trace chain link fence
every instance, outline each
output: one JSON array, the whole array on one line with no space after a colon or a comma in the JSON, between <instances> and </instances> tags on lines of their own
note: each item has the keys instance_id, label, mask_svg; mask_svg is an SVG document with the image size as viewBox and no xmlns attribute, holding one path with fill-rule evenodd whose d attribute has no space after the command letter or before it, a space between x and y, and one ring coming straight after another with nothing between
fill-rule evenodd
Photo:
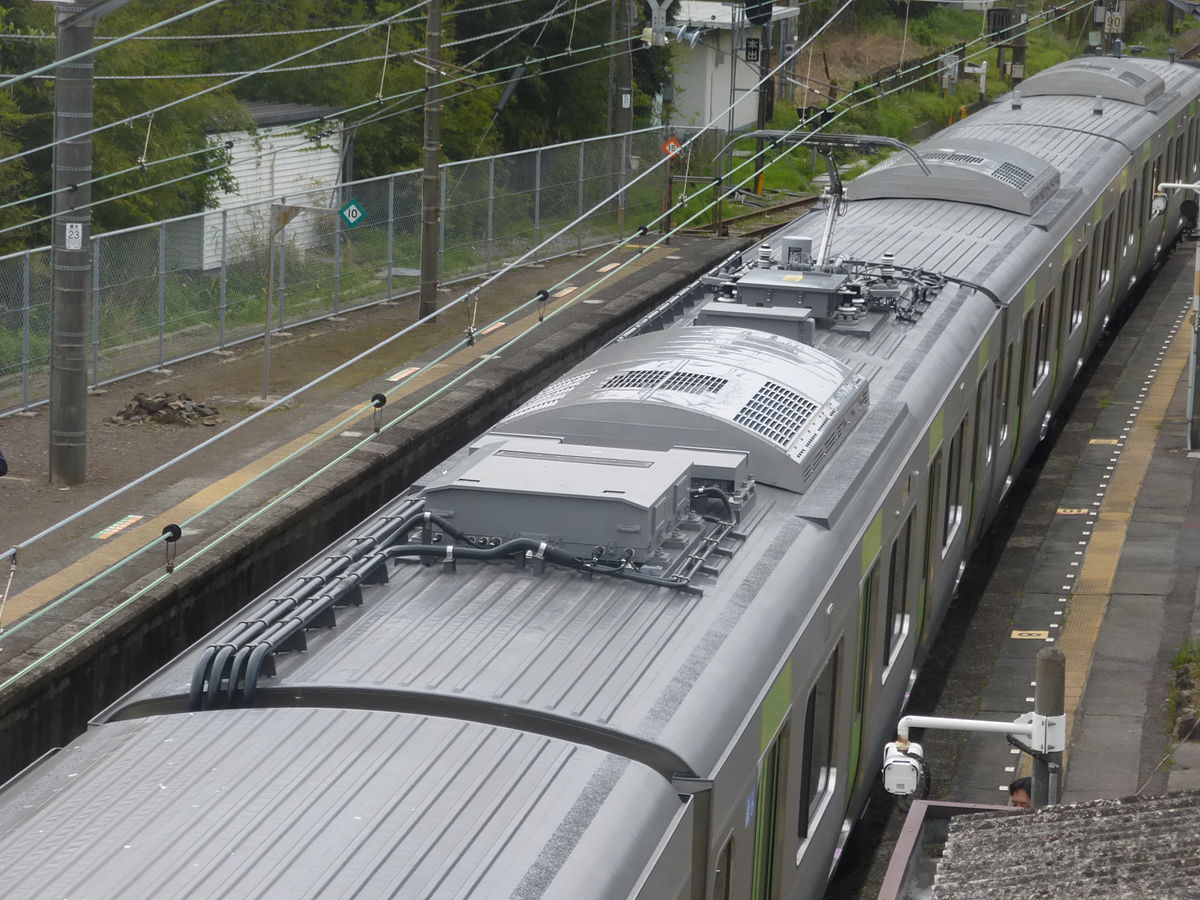
<instances>
[{"instance_id":1,"label":"chain link fence","mask_svg":"<svg viewBox=\"0 0 1200 900\"><path fill-rule=\"evenodd\" d=\"M272 247L270 237L271 202L251 203L92 237L93 258L88 341L88 378L92 387L264 335L269 283L271 327L283 328L417 293L420 279L421 171L413 170L274 200L307 208L281 230ZM443 165L439 281L447 283L491 273L542 246L526 261L532 262L613 243L660 216L667 179L659 170L635 184L629 183L660 158L667 130L656 128ZM49 247L0 257L0 415L46 402L48 396L52 278ZM350 229L335 211L353 198L367 215ZM675 128L670 131L685 140L689 129Z\"/></svg>"}]
</instances>

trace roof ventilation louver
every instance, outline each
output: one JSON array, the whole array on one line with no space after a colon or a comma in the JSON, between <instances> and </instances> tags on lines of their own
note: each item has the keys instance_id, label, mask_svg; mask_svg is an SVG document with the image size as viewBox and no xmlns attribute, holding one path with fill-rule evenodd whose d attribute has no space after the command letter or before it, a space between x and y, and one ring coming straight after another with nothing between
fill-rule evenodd
<instances>
[{"instance_id":1,"label":"roof ventilation louver","mask_svg":"<svg viewBox=\"0 0 1200 900\"><path fill-rule=\"evenodd\" d=\"M759 389L751 400L734 417L733 421L763 435L782 447L787 447L816 410L817 406L791 390L768 381Z\"/></svg>"},{"instance_id":2,"label":"roof ventilation louver","mask_svg":"<svg viewBox=\"0 0 1200 900\"><path fill-rule=\"evenodd\" d=\"M770 332L718 326L698 325L634 336L607 347L589 359L590 373L553 406L522 406L483 440L506 434L555 438L567 445L636 449L657 452L704 445L746 454L756 481L797 492L805 490L868 410L866 381L844 364L817 349Z\"/></svg>"},{"instance_id":3,"label":"roof ventilation louver","mask_svg":"<svg viewBox=\"0 0 1200 900\"><path fill-rule=\"evenodd\" d=\"M919 151L929 170L928 175L910 158L900 153L888 160L888 165L876 166L847 185L848 196L853 201L890 198L900 199L953 200L993 207L1031 217L1060 187L1060 174L1055 167L1043 159L1021 148L988 140L964 137L951 133L936 140L953 140L953 147L920 147Z\"/></svg>"},{"instance_id":4,"label":"roof ventilation louver","mask_svg":"<svg viewBox=\"0 0 1200 900\"><path fill-rule=\"evenodd\" d=\"M572 374L552 383L524 404L518 411L532 412L552 407L568 394L578 385L595 373L593 369ZM517 413L514 412L501 421L507 421Z\"/></svg>"},{"instance_id":5,"label":"roof ventilation louver","mask_svg":"<svg viewBox=\"0 0 1200 900\"><path fill-rule=\"evenodd\" d=\"M1019 189L1023 189L1033 180L1033 174L1011 163L1005 162L992 173L993 177L1012 185Z\"/></svg>"},{"instance_id":6,"label":"roof ventilation louver","mask_svg":"<svg viewBox=\"0 0 1200 900\"><path fill-rule=\"evenodd\" d=\"M694 394L717 393L728 383L728 379L691 372L678 371L673 373L660 387L661 390L674 390Z\"/></svg>"},{"instance_id":7,"label":"roof ventilation louver","mask_svg":"<svg viewBox=\"0 0 1200 900\"><path fill-rule=\"evenodd\" d=\"M1129 103L1139 106L1147 106L1164 92L1165 84L1162 78L1132 59L1106 57L1099 59L1071 61L1042 71L1021 83L1021 90L1025 97L1056 96L1099 97L1104 99Z\"/></svg>"},{"instance_id":8,"label":"roof ventilation louver","mask_svg":"<svg viewBox=\"0 0 1200 900\"><path fill-rule=\"evenodd\" d=\"M929 151L921 154L922 158L928 161L940 161L955 162L978 165L985 162L984 157L958 153L951 151Z\"/></svg>"},{"instance_id":9,"label":"roof ventilation louver","mask_svg":"<svg viewBox=\"0 0 1200 900\"><path fill-rule=\"evenodd\" d=\"M630 390L639 390L655 386L667 376L667 372L659 370L630 370L611 377L601 385L601 389L615 390L619 389Z\"/></svg>"}]
</instances>

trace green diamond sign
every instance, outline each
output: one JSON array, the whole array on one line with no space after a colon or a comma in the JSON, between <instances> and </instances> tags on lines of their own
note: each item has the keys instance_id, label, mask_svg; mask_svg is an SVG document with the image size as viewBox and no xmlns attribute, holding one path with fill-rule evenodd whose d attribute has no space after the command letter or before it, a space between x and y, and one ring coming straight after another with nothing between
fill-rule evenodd
<instances>
[{"instance_id":1,"label":"green diamond sign","mask_svg":"<svg viewBox=\"0 0 1200 900\"><path fill-rule=\"evenodd\" d=\"M364 209L357 200L351 200L340 208L339 213L340 217L348 227L353 228L363 223L366 217L366 213Z\"/></svg>"}]
</instances>

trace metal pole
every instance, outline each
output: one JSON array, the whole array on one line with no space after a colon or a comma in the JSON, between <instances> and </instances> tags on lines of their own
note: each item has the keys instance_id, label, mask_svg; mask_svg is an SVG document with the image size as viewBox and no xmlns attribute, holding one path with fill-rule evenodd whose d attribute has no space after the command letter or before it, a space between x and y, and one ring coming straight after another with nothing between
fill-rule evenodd
<instances>
[{"instance_id":1,"label":"metal pole","mask_svg":"<svg viewBox=\"0 0 1200 900\"><path fill-rule=\"evenodd\" d=\"M269 394L271 341L272 323L272 313L274 286L275 233L276 207L273 203L271 207L268 246L268 279L265 308L264 327L264 359L262 399L266 400Z\"/></svg>"},{"instance_id":2,"label":"metal pole","mask_svg":"<svg viewBox=\"0 0 1200 900\"><path fill-rule=\"evenodd\" d=\"M100 321L100 271L99 262L101 242L97 240L93 242L92 279L92 317L91 325L92 343L92 384L95 388L99 383L99 367Z\"/></svg>"},{"instance_id":3,"label":"metal pole","mask_svg":"<svg viewBox=\"0 0 1200 900\"><path fill-rule=\"evenodd\" d=\"M535 151L534 196L534 242L535 248L534 259L535 263L538 258L537 248L541 242L541 228L540 224L541 210L541 174L542 152L540 148Z\"/></svg>"},{"instance_id":4,"label":"metal pole","mask_svg":"<svg viewBox=\"0 0 1200 900\"><path fill-rule=\"evenodd\" d=\"M1197 395L1198 368L1200 368L1200 237L1195 240L1192 303L1192 330L1188 373L1188 440L1187 449L1190 454L1200 448L1200 418L1197 414Z\"/></svg>"},{"instance_id":5,"label":"metal pole","mask_svg":"<svg viewBox=\"0 0 1200 900\"><path fill-rule=\"evenodd\" d=\"M760 54L757 123L757 129L765 130L774 110L773 81L770 77L772 24L760 25ZM765 139L759 138L756 142L756 153L757 159L754 186L755 193L762 195L765 177Z\"/></svg>"},{"instance_id":6,"label":"metal pole","mask_svg":"<svg viewBox=\"0 0 1200 900\"><path fill-rule=\"evenodd\" d=\"M441 107L439 86L440 74L442 0L429 0L426 30L426 70L424 114L424 147L422 207L421 272L419 318L429 316L437 310L439 232L440 130Z\"/></svg>"},{"instance_id":7,"label":"metal pole","mask_svg":"<svg viewBox=\"0 0 1200 900\"><path fill-rule=\"evenodd\" d=\"M334 248L333 297L333 312L335 317L340 315L340 301L341 237L341 216L334 216Z\"/></svg>"},{"instance_id":8,"label":"metal pole","mask_svg":"<svg viewBox=\"0 0 1200 900\"><path fill-rule=\"evenodd\" d=\"M222 210L221 215L222 228L221 233L221 258L219 280L219 349L224 349L227 311L228 227L228 210Z\"/></svg>"},{"instance_id":9,"label":"metal pole","mask_svg":"<svg viewBox=\"0 0 1200 900\"><path fill-rule=\"evenodd\" d=\"M387 295L386 299L390 301L394 296L394 244L395 228L394 224L395 210L395 178L393 174L388 181L387 239L386 243L387 283Z\"/></svg>"},{"instance_id":10,"label":"metal pole","mask_svg":"<svg viewBox=\"0 0 1200 900\"><path fill-rule=\"evenodd\" d=\"M439 205L437 250L438 248L438 261L435 273L435 285L445 272L446 221L448 215L447 200L447 187L448 177L439 177Z\"/></svg>"},{"instance_id":11,"label":"metal pole","mask_svg":"<svg viewBox=\"0 0 1200 900\"><path fill-rule=\"evenodd\" d=\"M26 252L23 257L22 274L23 288L23 299L22 318L23 322L22 359L23 382L22 389L22 405L27 408L29 402L30 380L30 368L31 364L30 353L31 301L30 253Z\"/></svg>"},{"instance_id":12,"label":"metal pole","mask_svg":"<svg viewBox=\"0 0 1200 900\"><path fill-rule=\"evenodd\" d=\"M164 367L165 311L165 226L159 225L158 268L158 364L160 368Z\"/></svg>"},{"instance_id":13,"label":"metal pole","mask_svg":"<svg viewBox=\"0 0 1200 900\"><path fill-rule=\"evenodd\" d=\"M620 5L619 50L616 57L617 69L617 108L614 115L615 130L620 136L618 140L618 188L617 211L619 237L623 238L626 200L627 167L629 163L629 133L632 129L633 121L632 98L632 45L633 13L630 0L618 0Z\"/></svg>"},{"instance_id":14,"label":"metal pole","mask_svg":"<svg viewBox=\"0 0 1200 900\"><path fill-rule=\"evenodd\" d=\"M52 231L53 290L50 362L49 480L69 485L81 483L86 479L86 415L87 375L86 370L87 296L90 285L91 178L93 103L93 62L90 56L56 69L54 125ZM75 10L57 11L59 60L93 49L93 20L74 21Z\"/></svg>"},{"instance_id":15,"label":"metal pole","mask_svg":"<svg viewBox=\"0 0 1200 900\"><path fill-rule=\"evenodd\" d=\"M582 220L585 210L585 179L585 142L580 140L578 154L578 207L577 218ZM582 226L575 229L577 237L577 252L582 252L582 236L584 230Z\"/></svg>"},{"instance_id":16,"label":"metal pole","mask_svg":"<svg viewBox=\"0 0 1200 900\"><path fill-rule=\"evenodd\" d=\"M1036 662L1035 713L1047 717L1055 717L1065 715L1065 675L1066 661L1064 653L1056 647L1046 647L1038 652ZM1062 751L1054 751L1034 756L1031 801L1034 808L1057 804L1061 795Z\"/></svg>"},{"instance_id":17,"label":"metal pole","mask_svg":"<svg viewBox=\"0 0 1200 900\"><path fill-rule=\"evenodd\" d=\"M488 268L489 272L493 270L494 240L494 212L495 190L495 156L489 158L488 202L487 225Z\"/></svg>"},{"instance_id":18,"label":"metal pole","mask_svg":"<svg viewBox=\"0 0 1200 900\"><path fill-rule=\"evenodd\" d=\"M1014 13L1018 27L1013 37L1012 46L1011 82L1014 88L1025 79L1025 71L1027 40L1028 0L1015 0L1014 7Z\"/></svg>"}]
</instances>

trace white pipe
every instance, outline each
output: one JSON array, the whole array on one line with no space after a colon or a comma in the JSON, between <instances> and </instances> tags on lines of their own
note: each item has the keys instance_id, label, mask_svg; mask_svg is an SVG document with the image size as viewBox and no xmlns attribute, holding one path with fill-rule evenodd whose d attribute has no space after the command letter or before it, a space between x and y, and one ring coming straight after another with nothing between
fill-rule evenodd
<instances>
[{"instance_id":1,"label":"white pipe","mask_svg":"<svg viewBox=\"0 0 1200 900\"><path fill-rule=\"evenodd\" d=\"M915 715L901 717L897 725L897 741L908 742L910 727L937 728L947 730L970 731L985 733L991 733L1021 735L1030 738L1034 735L1032 723L991 721Z\"/></svg>"}]
</instances>

